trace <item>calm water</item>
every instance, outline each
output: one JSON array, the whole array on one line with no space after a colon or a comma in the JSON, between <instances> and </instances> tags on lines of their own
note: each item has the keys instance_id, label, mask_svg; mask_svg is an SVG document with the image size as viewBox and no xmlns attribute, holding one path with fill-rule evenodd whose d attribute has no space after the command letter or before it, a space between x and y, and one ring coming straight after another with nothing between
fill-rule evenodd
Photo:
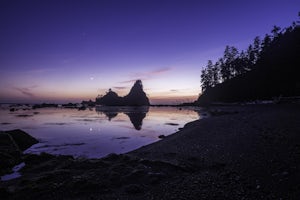
<instances>
[{"instance_id":1,"label":"calm water","mask_svg":"<svg viewBox=\"0 0 300 200\"><path fill-rule=\"evenodd\" d=\"M138 148L145 145L159 140L158 135L168 135L177 131L188 122L196 120L200 118L199 110L195 110L192 108L154 107L131 108L127 107L105 107L89 109L82 111L76 109L54 108L44 108L32 110L26 110L20 109L14 112L10 112L8 107L2 105L0 111L0 130L22 129L40 141L40 143L33 146L25 151L28 153L36 153L45 152L53 154L58 154L71 155L78 157L99 158L111 153L124 153Z\"/></svg>"}]
</instances>

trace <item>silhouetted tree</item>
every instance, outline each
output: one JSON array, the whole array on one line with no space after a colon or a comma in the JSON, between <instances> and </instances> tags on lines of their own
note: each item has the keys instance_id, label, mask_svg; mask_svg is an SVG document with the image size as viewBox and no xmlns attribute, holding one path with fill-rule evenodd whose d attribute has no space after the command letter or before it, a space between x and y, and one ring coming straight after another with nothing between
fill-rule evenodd
<instances>
[{"instance_id":1,"label":"silhouetted tree","mask_svg":"<svg viewBox=\"0 0 300 200\"><path fill-rule=\"evenodd\" d=\"M205 68L201 70L201 77L200 75L201 79L201 84L202 92L203 92L210 87L210 82L207 70L206 68Z\"/></svg>"},{"instance_id":2,"label":"silhouetted tree","mask_svg":"<svg viewBox=\"0 0 300 200\"><path fill-rule=\"evenodd\" d=\"M266 51L269 47L270 46L272 41L270 35L266 34L263 40L262 45L262 49L263 53L266 52Z\"/></svg>"},{"instance_id":3,"label":"silhouetted tree","mask_svg":"<svg viewBox=\"0 0 300 200\"><path fill-rule=\"evenodd\" d=\"M259 37L260 36L256 36L254 39L253 46L254 59L252 63L257 64L255 63L259 60L261 51L261 41Z\"/></svg>"},{"instance_id":4,"label":"silhouetted tree","mask_svg":"<svg viewBox=\"0 0 300 200\"><path fill-rule=\"evenodd\" d=\"M211 60L208 60L208 63L206 69L207 67L207 74L209 82L209 87L213 87L213 76L214 78L213 71L213 64Z\"/></svg>"},{"instance_id":5,"label":"silhouetted tree","mask_svg":"<svg viewBox=\"0 0 300 200\"><path fill-rule=\"evenodd\" d=\"M273 38L275 38L279 37L280 33L279 30L280 32L281 28L277 26L273 26L273 28L271 32L273 34Z\"/></svg>"},{"instance_id":6,"label":"silhouetted tree","mask_svg":"<svg viewBox=\"0 0 300 200\"><path fill-rule=\"evenodd\" d=\"M220 81L220 62L216 62L214 65L213 62L210 60L209 60L206 66L201 72L201 81L202 91L204 91L209 88L213 87L219 83Z\"/></svg>"},{"instance_id":7,"label":"silhouetted tree","mask_svg":"<svg viewBox=\"0 0 300 200\"><path fill-rule=\"evenodd\" d=\"M224 62L222 66L221 64L221 74L223 81L225 81L229 79L230 77L230 69L228 63L228 61L226 57L228 57L229 53L229 46L226 46L224 53L223 60Z\"/></svg>"},{"instance_id":8,"label":"silhouetted tree","mask_svg":"<svg viewBox=\"0 0 300 200\"><path fill-rule=\"evenodd\" d=\"M218 82L220 83L224 81L223 75L222 72L222 68L223 70L225 63L224 65L224 61L223 58L219 58L216 64L218 65L218 79L219 81Z\"/></svg>"},{"instance_id":9,"label":"silhouetted tree","mask_svg":"<svg viewBox=\"0 0 300 200\"><path fill-rule=\"evenodd\" d=\"M212 85L215 86L220 82L220 66L219 62L216 62L212 67L212 78L211 76L212 80Z\"/></svg>"},{"instance_id":10,"label":"silhouetted tree","mask_svg":"<svg viewBox=\"0 0 300 200\"><path fill-rule=\"evenodd\" d=\"M246 53L243 51L242 51L239 56L236 60L235 63L236 61L236 66L235 71L236 69L236 75L239 75L244 73L250 70L249 67L249 60Z\"/></svg>"},{"instance_id":11,"label":"silhouetted tree","mask_svg":"<svg viewBox=\"0 0 300 200\"><path fill-rule=\"evenodd\" d=\"M224 57L223 55L224 64L221 69L221 74L224 81L225 81L235 76L236 71L235 69L237 68L236 63L235 61L238 56L238 52L237 48L233 47L233 46L231 47L227 45L224 51Z\"/></svg>"}]
</instances>

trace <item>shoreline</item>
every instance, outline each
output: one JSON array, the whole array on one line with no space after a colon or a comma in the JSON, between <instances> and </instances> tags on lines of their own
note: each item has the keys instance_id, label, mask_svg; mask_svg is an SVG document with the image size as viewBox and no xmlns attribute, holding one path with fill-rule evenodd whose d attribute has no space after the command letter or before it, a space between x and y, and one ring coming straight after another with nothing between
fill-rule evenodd
<instances>
[{"instance_id":1,"label":"shoreline","mask_svg":"<svg viewBox=\"0 0 300 200\"><path fill-rule=\"evenodd\" d=\"M228 172L239 175L234 175L234 179L242 180L244 177L245 185L250 185L250 188L255 188L252 192L260 194L262 192L265 198L272 198L295 199L299 194L300 176L299 165L300 161L299 157L300 151L300 108L299 104L281 105L251 105L243 106L215 107L211 108L213 112L220 113L212 117L191 122L186 125L183 130L171 135L160 141L143 147L135 151L129 152L129 154L140 158L167 162L179 166L185 167L197 174L203 171L214 169ZM189 178L193 180L194 176Z\"/></svg>"},{"instance_id":2,"label":"shoreline","mask_svg":"<svg viewBox=\"0 0 300 200\"><path fill-rule=\"evenodd\" d=\"M198 120L186 124L183 129L159 141L121 155L112 154L102 159L74 159L70 156L32 155L24 155L26 166L21 170L22 178L0 183L0 193L10 199L18 198L25 195L29 199L35 198L52 199L87 199L91 198L106 199L222 199L295 199L300 196L300 161L299 157L300 151L300 114L300 104L295 104L281 105L256 105L221 107L210 108L215 114L211 117Z\"/></svg>"}]
</instances>

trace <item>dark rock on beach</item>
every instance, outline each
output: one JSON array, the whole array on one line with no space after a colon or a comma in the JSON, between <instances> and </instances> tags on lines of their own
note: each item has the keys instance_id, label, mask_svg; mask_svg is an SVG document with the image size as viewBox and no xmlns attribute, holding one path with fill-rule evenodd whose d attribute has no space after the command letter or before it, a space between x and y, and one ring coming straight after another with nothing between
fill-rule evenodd
<instances>
[{"instance_id":1,"label":"dark rock on beach","mask_svg":"<svg viewBox=\"0 0 300 200\"><path fill-rule=\"evenodd\" d=\"M167 136L164 135L159 135L158 138L163 139Z\"/></svg>"},{"instance_id":2,"label":"dark rock on beach","mask_svg":"<svg viewBox=\"0 0 300 200\"><path fill-rule=\"evenodd\" d=\"M10 136L14 141L20 150L23 151L25 150L34 144L38 143L38 140L34 138L25 132L21 130L17 129L15 130L14 130L2 132L2 134L6 134Z\"/></svg>"},{"instance_id":3,"label":"dark rock on beach","mask_svg":"<svg viewBox=\"0 0 300 200\"><path fill-rule=\"evenodd\" d=\"M14 130L10 131L4 131L0 132L0 175L10 172L11 168L17 164L21 162L21 160L22 152L34 144L38 143L38 141L34 138L28 134L21 130Z\"/></svg>"}]
</instances>

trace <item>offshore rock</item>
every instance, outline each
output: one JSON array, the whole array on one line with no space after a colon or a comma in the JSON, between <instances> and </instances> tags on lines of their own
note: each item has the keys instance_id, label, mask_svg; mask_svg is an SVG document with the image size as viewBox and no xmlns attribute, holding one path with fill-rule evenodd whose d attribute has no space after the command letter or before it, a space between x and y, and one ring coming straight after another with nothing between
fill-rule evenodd
<instances>
[{"instance_id":1,"label":"offshore rock","mask_svg":"<svg viewBox=\"0 0 300 200\"><path fill-rule=\"evenodd\" d=\"M125 105L134 106L141 106L150 105L148 97L147 97L145 92L143 90L143 86L141 80L137 80L131 89L128 95L127 95L123 98L124 100Z\"/></svg>"},{"instance_id":2,"label":"offshore rock","mask_svg":"<svg viewBox=\"0 0 300 200\"><path fill-rule=\"evenodd\" d=\"M103 97L100 97L96 98L96 104L100 105L113 106L121 106L123 104L122 97L119 97L118 94L110 89L109 90Z\"/></svg>"},{"instance_id":3,"label":"offshore rock","mask_svg":"<svg viewBox=\"0 0 300 200\"><path fill-rule=\"evenodd\" d=\"M143 90L142 80L137 80L127 95L123 97L119 97L118 94L110 89L109 90L104 96L96 98L96 104L100 105L111 106L149 106L150 104L149 100L146 94Z\"/></svg>"}]
</instances>

